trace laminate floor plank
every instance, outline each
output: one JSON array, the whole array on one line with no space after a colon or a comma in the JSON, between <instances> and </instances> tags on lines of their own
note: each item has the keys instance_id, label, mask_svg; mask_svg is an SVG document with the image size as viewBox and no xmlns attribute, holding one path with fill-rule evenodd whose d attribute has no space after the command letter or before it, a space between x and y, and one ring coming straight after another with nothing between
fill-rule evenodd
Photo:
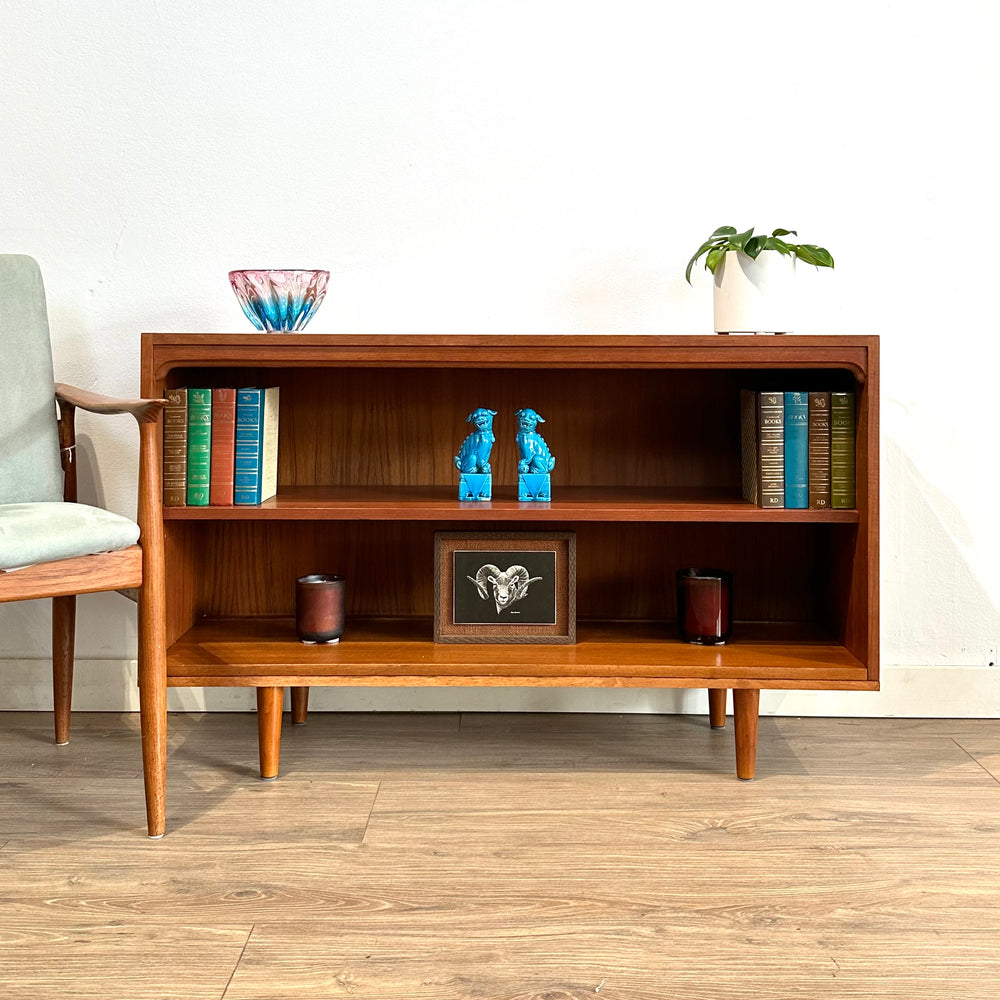
<instances>
[{"instance_id":1,"label":"laminate floor plank","mask_svg":"<svg viewBox=\"0 0 1000 1000\"><path fill-rule=\"evenodd\" d=\"M328 715L311 717L307 725L287 732L282 746L283 770L326 766L343 772L357 768L375 768L400 776L444 772L459 775L474 769L508 766L555 770L591 768L659 770L672 761L687 763L699 770L728 768L732 763L734 752L731 734L712 734L707 725L679 728L677 732L665 733L662 718L660 727L630 726L627 720L610 730L589 733L575 725L565 731L556 721L537 727L528 735L495 735L457 730L431 738L416 734L381 740L373 747L372 736L360 731L342 731Z\"/></svg>"},{"instance_id":2,"label":"laminate floor plank","mask_svg":"<svg viewBox=\"0 0 1000 1000\"><path fill-rule=\"evenodd\" d=\"M282 778L262 783L257 775L256 721L252 714L170 716L167 836L156 843L145 838L136 717L77 714L70 747L50 747L50 715L9 713L0 719L0 994L4 1000L194 998L237 1000L338 997L533 1000L599 997L713 1000L806 998L992 1000L1000 974L1000 783L995 776L1000 720L762 719L756 781L734 779L732 731L715 732L699 717L312 714L306 727L283 728Z\"/></svg>"},{"instance_id":3,"label":"laminate floor plank","mask_svg":"<svg viewBox=\"0 0 1000 1000\"><path fill-rule=\"evenodd\" d=\"M431 741L417 733L381 740L376 748L363 730L341 728L334 715L312 715L307 726L286 731L282 749L282 774L325 767L343 777L360 768L398 779L443 771L456 776L475 768L571 771L590 770L672 772L676 770L732 778L736 765L732 730L712 731L701 717L532 716L527 720L501 718L492 725L476 715L470 723L464 715L460 731L440 734ZM955 770L968 762L968 757L950 736L890 739L881 730L874 743L880 750L876 755L855 729L845 729L845 739L794 729L786 733L776 720L761 719L758 748L758 775L780 774L849 775L861 777L939 776L942 781L963 780Z\"/></svg>"},{"instance_id":4,"label":"laminate floor plank","mask_svg":"<svg viewBox=\"0 0 1000 1000\"><path fill-rule=\"evenodd\" d=\"M145 822L142 775L102 776L85 771L75 776L70 772L55 776L35 773L30 767L17 771L9 769L4 761L5 775L0 781L0 838L46 837L53 834L62 839L96 840L114 833L134 832Z\"/></svg>"},{"instance_id":5,"label":"laminate floor plank","mask_svg":"<svg viewBox=\"0 0 1000 1000\"><path fill-rule=\"evenodd\" d=\"M241 837L295 839L301 837L336 842L361 842L378 788L378 781L262 781L250 771L238 776L201 766L176 768L168 777L167 825L174 832L187 828L189 833L204 838L219 837L228 842ZM131 831L140 837L145 821L142 778L52 777L0 781L0 837L46 837L53 833L65 840L102 841L112 830Z\"/></svg>"},{"instance_id":6,"label":"laminate floor plank","mask_svg":"<svg viewBox=\"0 0 1000 1000\"><path fill-rule=\"evenodd\" d=\"M720 1000L736 997L811 998L938 1000L944 996L966 1000L992 1000L1000 965L995 949L981 934L957 930L946 937L917 928L879 936L879 947L873 950L867 930L832 932L805 928L776 935L761 928L734 935L727 928L707 933L703 927L667 926L652 915L621 924L609 921L600 928L570 928L546 921L502 927L491 925L434 933L425 926L384 935L376 928L360 933L352 929L340 932L310 925L256 926L225 1000L285 1000L346 995L394 1000L489 998L493 1000L578 1000L597 995L624 1000Z\"/></svg>"},{"instance_id":7,"label":"laminate floor plank","mask_svg":"<svg viewBox=\"0 0 1000 1000\"><path fill-rule=\"evenodd\" d=\"M168 793L167 829L184 830L190 836L204 839L217 838L230 842L235 838L262 840L274 838L290 843L305 841L333 844L361 843L379 785L377 781L262 781L258 777L212 787L213 774L209 769L186 774L188 788Z\"/></svg>"},{"instance_id":8,"label":"laminate floor plank","mask_svg":"<svg viewBox=\"0 0 1000 1000\"><path fill-rule=\"evenodd\" d=\"M959 815L951 827L937 822L919 823L912 813L852 814L839 817L832 811L812 812L799 809L789 814L775 808L748 814L736 812L729 818L679 815L669 810L636 812L632 810L523 811L514 813L479 813L462 815L435 813L404 813L372 817L365 844L407 850L429 841L444 849L455 849L474 838L490 850L503 852L531 837L566 848L611 847L624 840L653 849L670 845L711 844L722 862L726 854L752 852L767 844L773 849L793 849L806 838L827 848L874 847L901 826L905 830L896 834L894 844L918 848L930 838L945 838L972 851L981 847L988 837L1000 838L1000 824L994 822L983 832L965 835L959 827L965 819Z\"/></svg>"},{"instance_id":9,"label":"laminate floor plank","mask_svg":"<svg viewBox=\"0 0 1000 1000\"><path fill-rule=\"evenodd\" d=\"M334 849L290 843L268 850L227 851L208 845L189 857L184 845L165 852L138 852L109 844L98 851L54 843L28 851L15 842L6 860L0 852L0 876L18 889L2 903L6 921L30 924L45 919L183 919L194 911L202 920L222 924L312 920L362 926L376 919L384 928L403 927L425 917L460 928L467 919L493 917L501 923L542 914L596 923L608 917L622 920L652 912L693 925L782 926L794 929L802 921L850 925L869 923L906 928L916 919L961 927L973 923L1000 931L997 853L984 842L976 852L966 843L948 844L935 852L933 866L918 867L913 849L889 848L868 851L806 847L743 852L695 843L671 854L630 849L582 850L541 845L501 852L371 849Z\"/></svg>"},{"instance_id":10,"label":"laminate floor plank","mask_svg":"<svg viewBox=\"0 0 1000 1000\"><path fill-rule=\"evenodd\" d=\"M225 927L183 922L150 924L123 920L100 924L67 922L31 925L1 921L0 926L0 996L10 1000L144 1000L219 1000L240 960L251 927Z\"/></svg>"},{"instance_id":11,"label":"laminate floor plank","mask_svg":"<svg viewBox=\"0 0 1000 1000\"><path fill-rule=\"evenodd\" d=\"M84 774L104 776L141 777L142 769L141 748L137 716L99 713L82 713L73 716L69 744L62 746L55 745L51 714L0 712L0 758L3 762L4 777L23 772L37 778L70 775L76 778Z\"/></svg>"},{"instance_id":12,"label":"laminate floor plank","mask_svg":"<svg viewBox=\"0 0 1000 1000\"><path fill-rule=\"evenodd\" d=\"M433 777L385 772L373 819L389 812L402 810L448 812L654 808L669 813L674 806L724 814L735 808L757 809L803 807L813 810L829 806L839 811L853 803L859 813L869 809L905 811L900 788L907 790L905 806L935 823L953 823L952 811L972 810L979 817L1000 819L1000 799L994 778L964 753L939 774L910 776L904 782L888 777L869 779L848 774L811 776L805 789L803 776L771 775L742 783L727 775L693 776L687 773L651 773L574 771L519 772L511 768L485 769ZM297 775L291 781L307 781ZM947 808L933 809L936 802ZM863 791L864 802L857 801Z\"/></svg>"},{"instance_id":13,"label":"laminate floor plank","mask_svg":"<svg viewBox=\"0 0 1000 1000\"><path fill-rule=\"evenodd\" d=\"M921 739L955 739L979 737L988 740L998 740L998 719L929 719L840 717L760 716L760 737L767 732L789 736L799 735L807 738L859 740L869 743L880 741L892 742L912 736ZM462 732L484 731L495 732L537 732L554 729L564 732L578 731L586 733L621 732L623 722L631 729L649 728L660 730L666 721L676 724L678 729L702 729L707 723L707 696L705 696L705 715L676 715L606 713L598 714L579 713L555 715L549 713L511 712L464 712L461 717ZM726 726L732 726L732 698L730 693Z\"/></svg>"},{"instance_id":14,"label":"laminate floor plank","mask_svg":"<svg viewBox=\"0 0 1000 1000\"><path fill-rule=\"evenodd\" d=\"M51 923L190 920L193 913L209 926L309 921L339 935L349 929L389 935L424 925L460 933L472 925L505 927L542 921L599 935L604 925L646 918L712 933L787 932L804 927L831 933L864 927L873 933L909 930L914 924L943 933L973 928L1000 934L995 856L971 873L961 866L959 851L929 874L914 874L912 852L835 856L814 851L773 853L740 870L721 863L717 852L703 850L652 875L648 858L631 865L617 858L573 868L569 851L520 852L508 858L439 856L427 858L423 866L404 869L388 851L347 864L327 858L306 866L297 851L288 851L279 868L224 866L129 866L111 858L107 876L83 864L72 864L65 875L43 874L37 866L18 873L19 895L1 904L6 928L32 928Z\"/></svg>"}]
</instances>

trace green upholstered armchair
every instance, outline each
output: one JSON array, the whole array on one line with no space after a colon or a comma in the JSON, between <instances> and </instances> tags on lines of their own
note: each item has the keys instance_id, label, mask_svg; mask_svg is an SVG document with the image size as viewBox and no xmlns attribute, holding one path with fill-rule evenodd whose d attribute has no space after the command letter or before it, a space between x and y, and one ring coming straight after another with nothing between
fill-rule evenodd
<instances>
[{"instance_id":1,"label":"green upholstered armchair","mask_svg":"<svg viewBox=\"0 0 1000 1000\"><path fill-rule=\"evenodd\" d=\"M40 269L32 258L20 255L0 255L0 602L52 597L52 621L55 739L60 745L69 741L74 644L76 594L116 590L137 596L139 607L139 670L143 717L142 734L149 834L163 835L162 787L165 768L165 706L162 702L162 684L151 683L163 668L162 579L162 531L159 526L159 468L158 423L163 400L117 400L54 383L45 298ZM131 413L140 426L140 467L138 523L114 513L77 502L74 414L77 407L101 414Z\"/></svg>"}]
</instances>

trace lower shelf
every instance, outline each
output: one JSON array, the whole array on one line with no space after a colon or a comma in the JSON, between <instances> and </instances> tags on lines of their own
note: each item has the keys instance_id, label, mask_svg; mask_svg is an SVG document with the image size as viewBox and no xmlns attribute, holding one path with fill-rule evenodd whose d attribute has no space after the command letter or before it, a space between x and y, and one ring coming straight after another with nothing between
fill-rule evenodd
<instances>
[{"instance_id":1,"label":"lower shelf","mask_svg":"<svg viewBox=\"0 0 1000 1000\"><path fill-rule=\"evenodd\" d=\"M437 644L432 641L433 628L431 619L351 619L340 643L328 646L307 646L296 641L293 618L255 617L209 620L197 624L170 646L167 655L168 684L172 686L500 686L685 687L876 690L864 664L837 642L807 639L774 625L735 625L733 642L721 647L702 647L679 642L664 623L579 621L575 645Z\"/></svg>"}]
</instances>

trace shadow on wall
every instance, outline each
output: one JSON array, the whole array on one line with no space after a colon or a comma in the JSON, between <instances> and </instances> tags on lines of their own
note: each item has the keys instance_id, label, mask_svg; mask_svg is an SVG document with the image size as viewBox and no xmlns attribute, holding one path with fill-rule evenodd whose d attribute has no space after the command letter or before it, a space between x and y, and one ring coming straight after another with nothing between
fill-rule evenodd
<instances>
[{"instance_id":1,"label":"shadow on wall","mask_svg":"<svg viewBox=\"0 0 1000 1000\"><path fill-rule=\"evenodd\" d=\"M106 495L97 455L92 439L87 435L78 433L76 450L78 499L80 503L98 507L106 507Z\"/></svg>"},{"instance_id":2,"label":"shadow on wall","mask_svg":"<svg viewBox=\"0 0 1000 1000\"><path fill-rule=\"evenodd\" d=\"M988 653L1000 639L1000 612L967 556L974 551L980 554L982 565L990 562L984 550L989 541L977 537L961 511L948 496L927 480L897 441L882 440L880 545L881 549L882 663L909 666L986 666Z\"/></svg>"}]
</instances>

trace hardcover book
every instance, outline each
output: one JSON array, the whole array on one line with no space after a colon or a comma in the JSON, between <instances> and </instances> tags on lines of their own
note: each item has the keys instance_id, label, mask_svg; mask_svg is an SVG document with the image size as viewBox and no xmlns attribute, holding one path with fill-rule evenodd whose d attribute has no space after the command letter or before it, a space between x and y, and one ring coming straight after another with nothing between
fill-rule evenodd
<instances>
[{"instance_id":1,"label":"hardcover book","mask_svg":"<svg viewBox=\"0 0 1000 1000\"><path fill-rule=\"evenodd\" d=\"M274 496L277 491L277 454L279 387L265 388L245 388L237 390L236 407L234 481L234 503L238 505L256 505Z\"/></svg>"},{"instance_id":2,"label":"hardcover book","mask_svg":"<svg viewBox=\"0 0 1000 1000\"><path fill-rule=\"evenodd\" d=\"M166 405L164 409L163 422L162 480L163 488L162 504L166 507L186 506L187 468L187 388L174 388L165 391Z\"/></svg>"},{"instance_id":3,"label":"hardcover book","mask_svg":"<svg viewBox=\"0 0 1000 1000\"><path fill-rule=\"evenodd\" d=\"M809 392L808 465L808 496L810 509L828 509L831 504L830 471L830 393L821 391Z\"/></svg>"},{"instance_id":4,"label":"hardcover book","mask_svg":"<svg viewBox=\"0 0 1000 1000\"><path fill-rule=\"evenodd\" d=\"M211 428L212 390L208 388L188 388L188 397L187 486L186 494L187 506L207 506L209 502L211 450Z\"/></svg>"},{"instance_id":5,"label":"hardcover book","mask_svg":"<svg viewBox=\"0 0 1000 1000\"><path fill-rule=\"evenodd\" d=\"M782 392L758 392L751 390L741 390L741 418L743 471L742 482L744 499L761 507L776 508L784 507L784 401Z\"/></svg>"},{"instance_id":6,"label":"hardcover book","mask_svg":"<svg viewBox=\"0 0 1000 1000\"><path fill-rule=\"evenodd\" d=\"M233 506L235 442L236 408L236 390L231 388L213 388L212 393L211 470L210 483L210 506Z\"/></svg>"},{"instance_id":7,"label":"hardcover book","mask_svg":"<svg viewBox=\"0 0 1000 1000\"><path fill-rule=\"evenodd\" d=\"M856 505L855 457L855 434L856 428L855 405L855 394L851 392L832 392L831 397L831 507L839 509L853 509Z\"/></svg>"},{"instance_id":8,"label":"hardcover book","mask_svg":"<svg viewBox=\"0 0 1000 1000\"><path fill-rule=\"evenodd\" d=\"M785 508L806 509L808 505L808 393L790 391L784 393L784 474Z\"/></svg>"}]
</instances>

